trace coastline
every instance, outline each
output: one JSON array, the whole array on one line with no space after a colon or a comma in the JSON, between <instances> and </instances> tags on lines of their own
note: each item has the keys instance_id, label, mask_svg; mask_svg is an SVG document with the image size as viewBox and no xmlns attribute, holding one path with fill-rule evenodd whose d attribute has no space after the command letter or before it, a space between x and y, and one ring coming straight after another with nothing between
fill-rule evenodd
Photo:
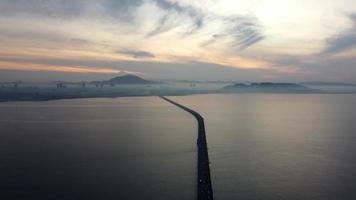
<instances>
[{"instance_id":1,"label":"coastline","mask_svg":"<svg viewBox=\"0 0 356 200\"><path fill-rule=\"evenodd\" d=\"M234 91L212 90L194 90L196 91L188 90L169 90L162 91L158 90L144 91L121 91L103 90L99 91L77 90L61 90L56 89L52 90L42 90L29 92L22 90L16 90L0 91L0 102L13 102L17 101L21 102L26 101L46 101L66 99L96 98L106 98L129 97L134 97L157 96L185 96L189 95L210 94L241 94L256 93L279 94L356 94L356 92L351 91L349 92L344 91L336 92L330 92L319 90L292 91L265 91L261 90L257 91Z\"/></svg>"}]
</instances>

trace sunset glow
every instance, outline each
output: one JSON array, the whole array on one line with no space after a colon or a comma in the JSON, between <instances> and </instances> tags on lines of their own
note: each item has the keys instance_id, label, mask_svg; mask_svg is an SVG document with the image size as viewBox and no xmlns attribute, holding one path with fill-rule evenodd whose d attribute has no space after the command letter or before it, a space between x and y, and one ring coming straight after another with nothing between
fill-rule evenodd
<instances>
[{"instance_id":1,"label":"sunset glow","mask_svg":"<svg viewBox=\"0 0 356 200\"><path fill-rule=\"evenodd\" d=\"M244 80L240 70L254 70L253 80L264 80L266 76L272 76L279 80L349 80L350 74L356 75L355 60L356 9L352 0L328 0L321 4L315 0L290 1L274 0L253 1L227 0L211 1L138 0L130 1L118 0L92 1L66 0L62 2L30 0L20 4L10 0L0 1L0 52L1 70L42 71L85 73L116 73L121 70L137 71L153 78L161 78L170 71L170 65L159 70L152 70L152 65L170 64L175 66L186 65L192 66L198 71L205 71L207 80L225 79L223 70L236 69L234 80ZM217 73L207 65L221 67L221 73ZM183 79L187 72L181 71L179 78Z\"/></svg>"}]
</instances>

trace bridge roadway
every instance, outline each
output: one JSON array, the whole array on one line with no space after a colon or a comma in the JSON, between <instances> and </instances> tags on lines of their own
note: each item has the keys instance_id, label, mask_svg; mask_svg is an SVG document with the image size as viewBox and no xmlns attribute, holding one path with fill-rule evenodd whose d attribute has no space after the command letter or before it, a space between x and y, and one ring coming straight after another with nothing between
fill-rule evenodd
<instances>
[{"instance_id":1,"label":"bridge roadway","mask_svg":"<svg viewBox=\"0 0 356 200\"><path fill-rule=\"evenodd\" d=\"M187 112L188 112L195 117L198 123L198 137L197 141L198 153L198 163L197 168L198 166L197 189L197 199L200 200L213 200L213 193L210 175L210 170L209 163L210 165L208 154L208 150L207 146L205 129L203 117L200 114L193 110L167 98L163 96L159 97L174 105L182 109Z\"/></svg>"}]
</instances>

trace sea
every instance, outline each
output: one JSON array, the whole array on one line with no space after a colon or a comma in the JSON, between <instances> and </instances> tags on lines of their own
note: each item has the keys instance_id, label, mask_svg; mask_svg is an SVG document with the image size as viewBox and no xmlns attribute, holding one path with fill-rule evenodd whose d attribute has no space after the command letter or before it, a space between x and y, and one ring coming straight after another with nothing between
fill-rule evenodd
<instances>
[{"instance_id":1,"label":"sea","mask_svg":"<svg viewBox=\"0 0 356 200\"><path fill-rule=\"evenodd\" d=\"M111 98L74 99L37 102L0 102L0 199L13 200L35 199L40 200L82 200L145 199L170 199L191 200L196 199L197 165L197 125L195 119L188 113L157 97L121 97ZM215 94L180 96L168 97L198 112L204 117L207 137L212 182L215 200L274 200L278 199L297 200L307 199L320 200L356 200L356 94L260 94Z\"/></svg>"}]
</instances>

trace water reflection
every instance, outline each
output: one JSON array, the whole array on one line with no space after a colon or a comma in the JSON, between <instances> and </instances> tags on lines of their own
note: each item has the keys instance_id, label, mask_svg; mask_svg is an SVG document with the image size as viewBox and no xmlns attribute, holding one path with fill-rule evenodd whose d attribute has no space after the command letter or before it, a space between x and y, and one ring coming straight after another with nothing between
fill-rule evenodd
<instances>
[{"instance_id":1,"label":"water reflection","mask_svg":"<svg viewBox=\"0 0 356 200\"><path fill-rule=\"evenodd\" d=\"M196 161L196 127L194 119L188 114L155 97L133 98L64 100L32 103L28 102L16 103L0 103L0 155L2 159L0 166L0 199L51 199L103 199L107 200L114 199L195 199Z\"/></svg>"},{"instance_id":2,"label":"water reflection","mask_svg":"<svg viewBox=\"0 0 356 200\"><path fill-rule=\"evenodd\" d=\"M328 95L264 94L242 94L238 95L201 95L181 97L174 97L173 99L198 111L205 117L210 157L214 190L216 199L326 199L356 199L356 161L355 157L356 147L355 123L356 115L356 95Z\"/></svg>"}]
</instances>

